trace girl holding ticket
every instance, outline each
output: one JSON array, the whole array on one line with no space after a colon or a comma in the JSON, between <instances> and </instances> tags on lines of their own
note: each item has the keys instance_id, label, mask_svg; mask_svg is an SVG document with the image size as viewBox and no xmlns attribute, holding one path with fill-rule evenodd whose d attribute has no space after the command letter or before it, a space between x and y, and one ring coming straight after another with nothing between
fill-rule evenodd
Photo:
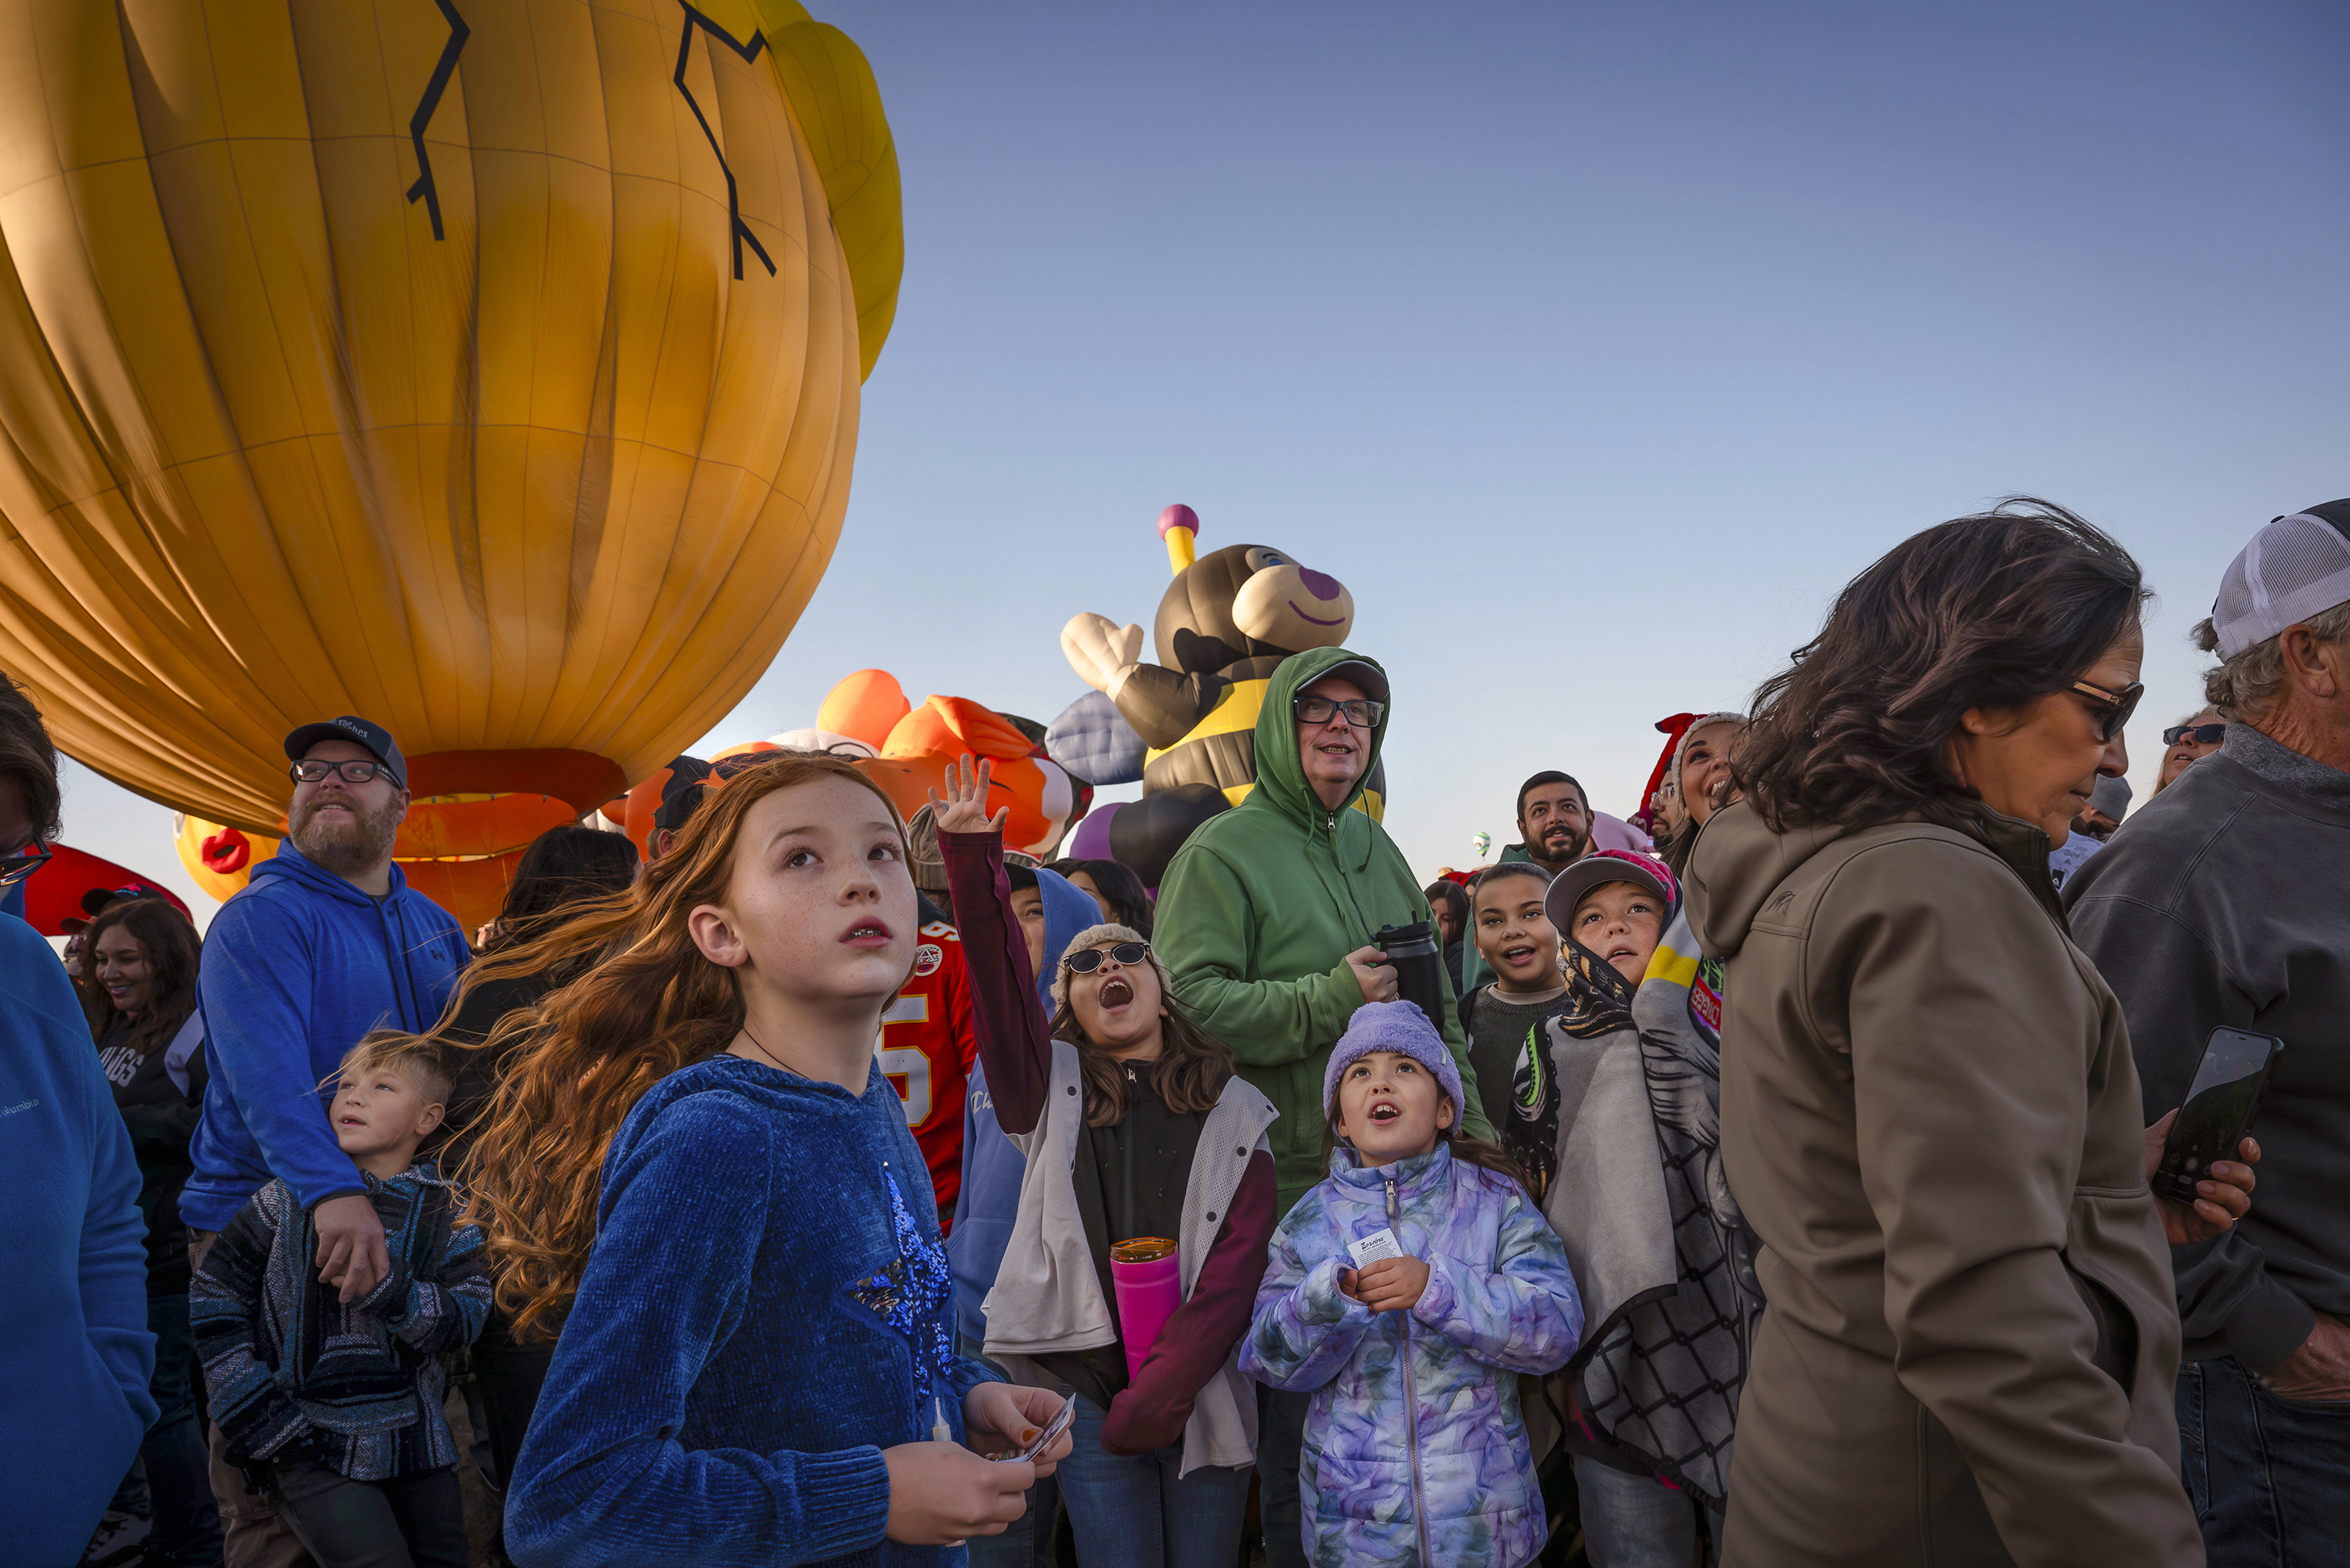
<instances>
[{"instance_id":1,"label":"girl holding ticket","mask_svg":"<svg viewBox=\"0 0 2350 1568\"><path fill-rule=\"evenodd\" d=\"M1313 1393L1299 1470L1306 1552L1316 1564L1367 1563L1518 1568L1538 1555L1547 1523L1519 1409L1515 1375L1554 1372L1575 1354L1584 1315L1565 1251L1499 1149L1455 1135L1463 1096L1458 1069L1443 1041L1415 1003L1392 1001L1360 1007L1332 1052L1323 1094L1336 1147L1328 1178L1304 1198L1277 1228L1253 1328L1241 1345L1241 1369L1273 1387Z\"/></svg>"},{"instance_id":2,"label":"girl holding ticket","mask_svg":"<svg viewBox=\"0 0 2350 1568\"><path fill-rule=\"evenodd\" d=\"M933 796L941 849L974 996L973 1031L998 1123L1027 1158L1010 1245L984 1304L986 1356L1024 1382L1076 1390L1075 1449L1057 1471L1080 1559L1088 1568L1227 1568L1237 1558L1254 1453L1255 1390L1232 1365L1263 1273L1275 1206L1274 1165L1264 1135L1277 1113L1234 1069L1230 1053L1183 1015L1143 934L1119 924L1096 925L1072 938L1051 981L1053 1016L1047 1024L1003 865L1000 814L988 816L989 763L949 768L945 799Z\"/></svg>"}]
</instances>

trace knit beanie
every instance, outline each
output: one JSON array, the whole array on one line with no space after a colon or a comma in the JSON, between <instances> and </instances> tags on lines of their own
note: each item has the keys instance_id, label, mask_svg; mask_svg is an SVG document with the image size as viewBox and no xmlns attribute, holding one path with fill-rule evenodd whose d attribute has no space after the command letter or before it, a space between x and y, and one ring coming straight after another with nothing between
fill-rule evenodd
<instances>
[{"instance_id":1,"label":"knit beanie","mask_svg":"<svg viewBox=\"0 0 2350 1568\"><path fill-rule=\"evenodd\" d=\"M1700 729L1721 723L1734 724L1742 727L1749 722L1748 715L1741 712L1720 711L1695 717L1685 726L1672 745L1667 766L1661 777L1662 785L1678 794L1684 755L1691 735Z\"/></svg>"},{"instance_id":2,"label":"knit beanie","mask_svg":"<svg viewBox=\"0 0 2350 1568\"><path fill-rule=\"evenodd\" d=\"M1456 1123L1466 1108L1459 1069L1441 1036L1416 1002L1400 1000L1364 1003L1352 1014L1348 1025L1332 1049L1325 1075L1324 1099L1326 1120L1335 1120L1336 1096L1342 1075L1351 1064L1372 1052L1388 1051L1406 1055L1430 1071L1455 1108Z\"/></svg>"},{"instance_id":3,"label":"knit beanie","mask_svg":"<svg viewBox=\"0 0 2350 1568\"><path fill-rule=\"evenodd\" d=\"M1101 923L1082 929L1068 940L1050 982L1052 1002L1055 1012L1066 1003L1069 976L1066 960L1071 955L1087 949L1109 947L1123 942L1135 942L1149 947L1148 939L1133 929L1121 924ZM1149 950L1145 959L1159 977L1164 1000L1172 1002L1172 982L1154 950Z\"/></svg>"}]
</instances>

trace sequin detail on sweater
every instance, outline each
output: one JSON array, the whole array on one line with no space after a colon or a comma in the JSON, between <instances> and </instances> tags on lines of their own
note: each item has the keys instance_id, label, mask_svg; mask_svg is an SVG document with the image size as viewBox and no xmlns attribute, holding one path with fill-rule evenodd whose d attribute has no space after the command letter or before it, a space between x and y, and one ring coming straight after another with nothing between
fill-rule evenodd
<instances>
[{"instance_id":1,"label":"sequin detail on sweater","mask_svg":"<svg viewBox=\"0 0 2350 1568\"><path fill-rule=\"evenodd\" d=\"M932 1399L935 1390L949 1386L952 1350L944 1327L953 1286L948 1259L943 1248L922 1233L907 1207L893 1173L885 1165L883 1174L899 1257L884 1270L866 1276L849 1288L849 1293L874 1316L906 1340L912 1355L916 1407Z\"/></svg>"}]
</instances>

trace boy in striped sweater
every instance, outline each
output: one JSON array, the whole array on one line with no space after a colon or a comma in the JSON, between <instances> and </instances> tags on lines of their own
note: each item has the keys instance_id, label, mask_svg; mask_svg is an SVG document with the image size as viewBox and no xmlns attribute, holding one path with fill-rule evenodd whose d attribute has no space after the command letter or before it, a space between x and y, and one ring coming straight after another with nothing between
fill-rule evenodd
<instances>
[{"instance_id":1,"label":"boy in striped sweater","mask_svg":"<svg viewBox=\"0 0 2350 1568\"><path fill-rule=\"evenodd\" d=\"M322 1568L376 1560L387 1537L403 1538L416 1568L468 1562L455 1445L441 1409L445 1389L439 1355L470 1343L483 1328L492 1296L478 1231L454 1224L461 1196L416 1149L442 1119L452 1081L435 1049L419 1036L380 1031L365 1037L344 1059L329 1119L383 1224L391 1267L377 1286L355 1299L341 1279L322 1279L319 1241L310 1218L281 1179L262 1187L207 1253L191 1288L191 1319L215 1417L231 1457L255 1477Z\"/></svg>"}]
</instances>

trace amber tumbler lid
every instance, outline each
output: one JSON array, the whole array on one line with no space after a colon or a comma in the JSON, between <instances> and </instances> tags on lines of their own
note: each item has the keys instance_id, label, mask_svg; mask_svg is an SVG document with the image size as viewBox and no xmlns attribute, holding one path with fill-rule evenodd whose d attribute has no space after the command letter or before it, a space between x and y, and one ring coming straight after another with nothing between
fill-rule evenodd
<instances>
[{"instance_id":1,"label":"amber tumbler lid","mask_svg":"<svg viewBox=\"0 0 2350 1568\"><path fill-rule=\"evenodd\" d=\"M1178 1251L1178 1243L1170 1240L1156 1237L1139 1237L1115 1243L1110 1250L1112 1262L1138 1263L1159 1261L1174 1255Z\"/></svg>"}]
</instances>

